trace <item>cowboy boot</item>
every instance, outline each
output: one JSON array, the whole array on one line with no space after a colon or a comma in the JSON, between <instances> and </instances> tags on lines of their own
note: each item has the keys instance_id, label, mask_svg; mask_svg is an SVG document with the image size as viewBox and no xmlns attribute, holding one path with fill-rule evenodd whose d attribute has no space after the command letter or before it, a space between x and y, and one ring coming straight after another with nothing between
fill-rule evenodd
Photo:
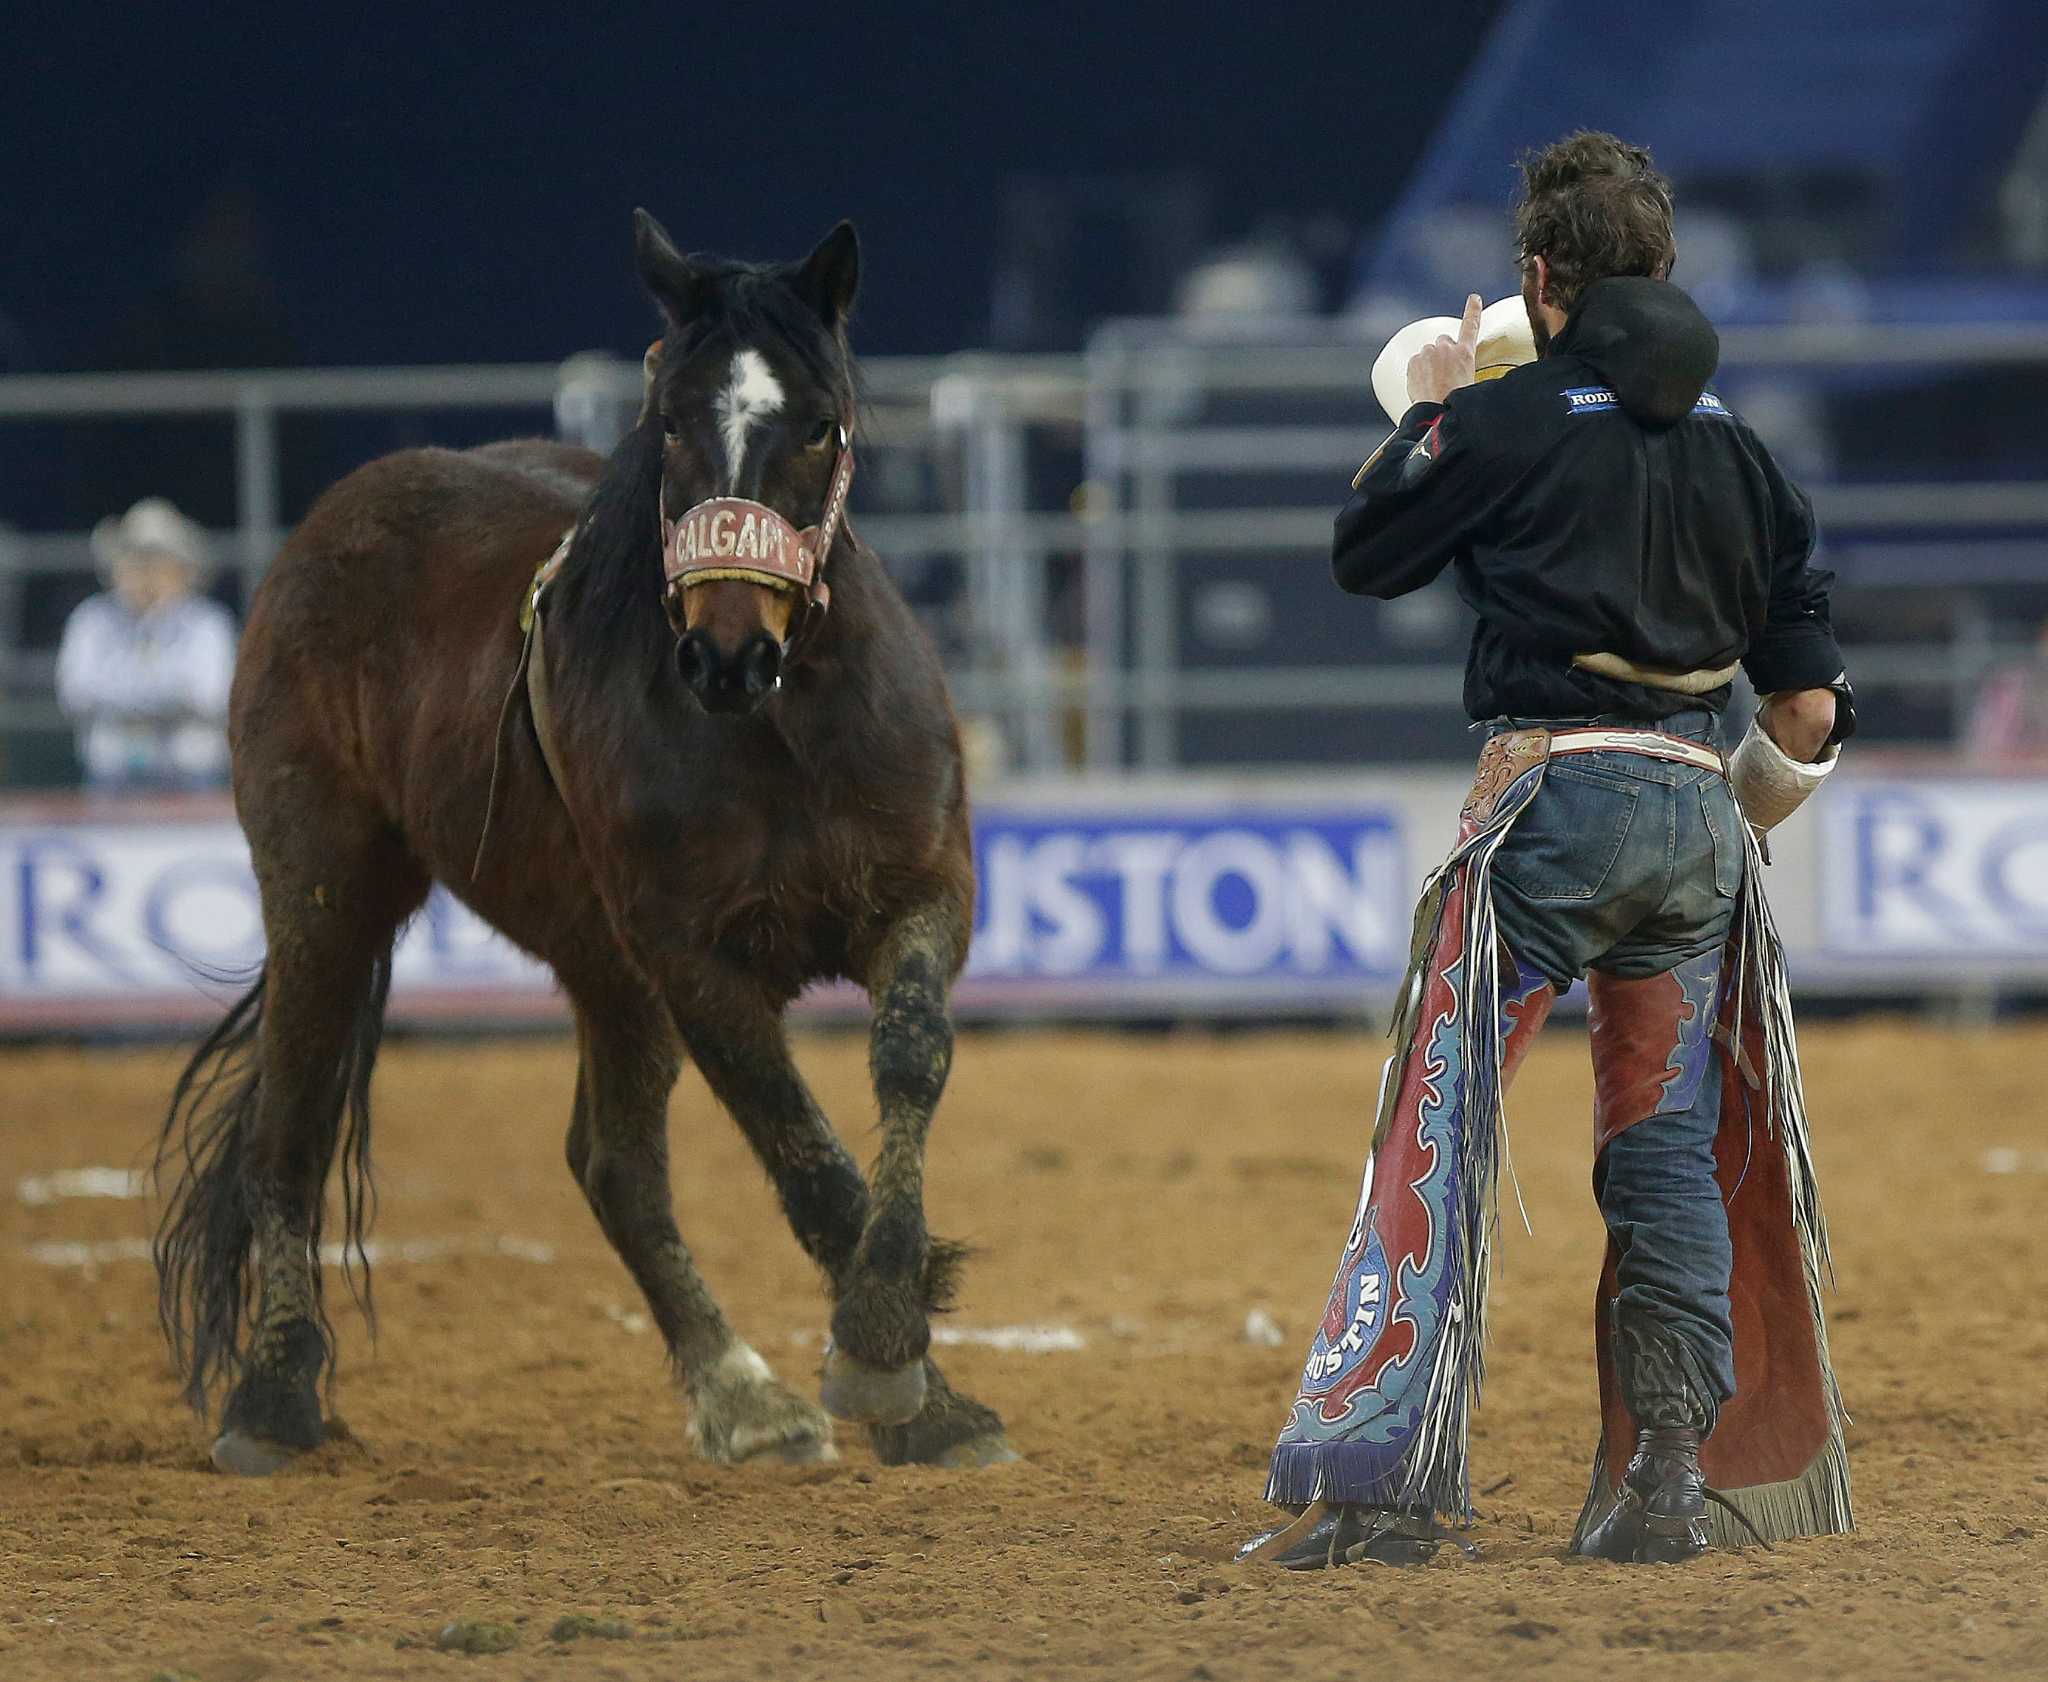
<instances>
[{"instance_id":1,"label":"cowboy boot","mask_svg":"<svg viewBox=\"0 0 2048 1682\"><path fill-rule=\"evenodd\" d=\"M1718 1409L1696 1377L1690 1354L1674 1335L1643 1315L1626 1314L1616 1302L1612 1349L1623 1398L1637 1426L1637 1443L1614 1505L1585 1531L1576 1548L1578 1554L1625 1562L1672 1563L1696 1557L1708 1548L1707 1488L1699 1460L1700 1443L1712 1428Z\"/></svg>"},{"instance_id":2,"label":"cowboy boot","mask_svg":"<svg viewBox=\"0 0 2048 1682\"><path fill-rule=\"evenodd\" d=\"M1699 1556L1708 1546L1705 1485L1698 1458L1700 1434L1695 1428L1639 1428L1636 1450L1627 1469L1619 1498L1605 1516L1588 1528L1577 1546L1578 1554L1624 1562L1673 1563Z\"/></svg>"}]
</instances>

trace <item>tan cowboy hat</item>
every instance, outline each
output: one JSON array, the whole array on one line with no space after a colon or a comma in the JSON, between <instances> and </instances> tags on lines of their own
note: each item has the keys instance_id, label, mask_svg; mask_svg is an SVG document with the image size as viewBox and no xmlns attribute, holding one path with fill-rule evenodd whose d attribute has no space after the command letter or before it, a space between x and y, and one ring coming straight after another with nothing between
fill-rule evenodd
<instances>
[{"instance_id":1,"label":"tan cowboy hat","mask_svg":"<svg viewBox=\"0 0 2048 1682\"><path fill-rule=\"evenodd\" d=\"M1426 345L1441 335L1456 338L1462 325L1458 317L1428 317L1404 327L1391 338L1374 363L1371 376L1374 393L1396 426L1410 406L1406 373L1411 359ZM1523 297L1514 294L1487 305L1482 313L1477 351L1477 379L1496 379L1510 369L1538 359Z\"/></svg>"},{"instance_id":2,"label":"tan cowboy hat","mask_svg":"<svg viewBox=\"0 0 2048 1682\"><path fill-rule=\"evenodd\" d=\"M103 518L93 529L90 542L103 575L110 572L116 561L143 553L167 554L184 563L196 580L204 577L210 567L210 552L204 530L162 497L145 497L134 504L123 516Z\"/></svg>"}]
</instances>

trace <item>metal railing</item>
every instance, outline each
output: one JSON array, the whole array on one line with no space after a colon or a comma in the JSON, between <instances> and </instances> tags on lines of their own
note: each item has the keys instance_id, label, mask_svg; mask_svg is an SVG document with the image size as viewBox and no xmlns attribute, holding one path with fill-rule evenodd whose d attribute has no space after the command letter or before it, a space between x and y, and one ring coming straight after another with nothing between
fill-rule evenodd
<instances>
[{"instance_id":1,"label":"metal railing","mask_svg":"<svg viewBox=\"0 0 2048 1682\"><path fill-rule=\"evenodd\" d=\"M1045 773L1078 761L1097 771L1179 765L1183 721L1205 713L1438 708L1456 712L1460 672L1445 656L1205 667L1182 638L1190 562L1224 555L1319 567L1345 481L1387 428L1366 384L1381 325L1313 322L1253 339L1199 337L1171 323L1117 323L1098 331L1085 358L972 355L866 363L861 532L892 561L952 560L963 581L948 658L961 708L993 721L1010 769ZM227 546L250 583L266 568L283 536L279 420L294 414L528 411L545 431L560 377L554 365L15 377L0 380L0 425L207 416L231 421L236 521ZM1866 572L1843 566L1845 587L2048 581L2048 482L1932 482L1810 486L1823 522L1838 531L1884 533ZM1723 369L1902 371L1918 367L2048 365L2048 330L2032 327L1735 329L1723 335ZM62 729L47 690L48 657L23 659L6 605L23 573L86 570L93 564L82 533L52 533L0 540L0 655L11 693L0 701L0 731ZM1957 717L1999 649L1981 617L1962 616L1945 643L1857 648L1858 681L1934 692ZM1055 625L1055 576L1078 575L1078 625ZM618 377L637 394L638 366L622 363ZM869 465L892 457L912 470L896 475Z\"/></svg>"},{"instance_id":2,"label":"metal railing","mask_svg":"<svg viewBox=\"0 0 2048 1682\"><path fill-rule=\"evenodd\" d=\"M1321 564L1328 553L1332 516L1353 471L1389 428L1364 377L1384 335L1385 323L1308 323L1291 339L1202 338L1173 322L1112 323L1094 335L1087 361L1089 527L1087 700L1089 767L1165 769L1182 762L1181 722L1202 709L1457 707L1461 682L1454 663L1375 660L1369 664L1196 671L1180 639L1186 566L1195 556L1233 550ZM1974 483L1932 478L1916 482L1808 484L1824 529L1866 537L1865 545L1830 554L1845 588L2048 584L2048 481ZM1864 380L1921 369L2048 364L2048 326L1739 328L1722 334L1722 377L1732 384L1767 372L1810 376L1832 368ZM2002 653L1983 615L1965 608L1943 646L1858 643L1854 660L1860 685L1933 692L1958 730L1981 679ZM1245 509L1190 505L1190 488L1256 476L1313 498ZM1246 399L1289 394L1315 419L1248 419L1234 412ZM1917 535L1945 538L1937 554L1922 545L1912 566L1898 564Z\"/></svg>"}]
</instances>

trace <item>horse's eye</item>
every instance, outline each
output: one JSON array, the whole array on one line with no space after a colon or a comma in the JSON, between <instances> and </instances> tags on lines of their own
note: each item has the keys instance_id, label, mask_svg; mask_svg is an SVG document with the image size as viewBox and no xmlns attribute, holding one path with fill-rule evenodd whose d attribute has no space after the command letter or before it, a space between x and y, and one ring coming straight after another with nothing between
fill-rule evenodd
<instances>
[{"instance_id":1,"label":"horse's eye","mask_svg":"<svg viewBox=\"0 0 2048 1682\"><path fill-rule=\"evenodd\" d=\"M836 422L829 416L818 420L806 438L806 447L813 449L821 448L830 442L836 431Z\"/></svg>"},{"instance_id":2,"label":"horse's eye","mask_svg":"<svg viewBox=\"0 0 2048 1682\"><path fill-rule=\"evenodd\" d=\"M677 420L672 416L664 415L662 423L665 441L672 444L678 441L680 434Z\"/></svg>"}]
</instances>

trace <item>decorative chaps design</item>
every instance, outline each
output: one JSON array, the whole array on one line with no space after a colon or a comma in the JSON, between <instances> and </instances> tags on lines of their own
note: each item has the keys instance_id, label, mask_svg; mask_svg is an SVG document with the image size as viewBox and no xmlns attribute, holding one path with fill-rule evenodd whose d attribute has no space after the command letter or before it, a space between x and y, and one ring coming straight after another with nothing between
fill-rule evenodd
<instances>
[{"instance_id":1,"label":"decorative chaps design","mask_svg":"<svg viewBox=\"0 0 2048 1682\"><path fill-rule=\"evenodd\" d=\"M1428 1509L1469 1520L1468 1433L1483 1378L1486 1305L1507 1083L1554 1001L1553 989L1505 951L1495 925L1490 888L1494 853L1541 786L1550 745L1544 731L1499 734L1487 744L1454 850L1425 885L1355 1218L1270 1467L1266 1498L1297 1510L1314 1501ZM1714 1055L1723 1059L1722 1117L1715 1151L1734 1244L1733 1298L1738 1386L1703 1454L1708 1477L1768 1539L1848 1530L1851 1516L1841 1406L1829 1364L1819 1298L1827 1245L1813 1175L1781 954L1760 887L1755 844L1728 948L1646 982L1593 985L1598 1149L1636 1120L1689 1105ZM1635 1433L1615 1383L1606 1336L1617 1262L1611 1246L1599 1287L1596 1321L1604 1435L1580 1532L1613 1502ZM1628 988L1662 988L1655 1011L1629 1008ZM1714 1509L1715 1542L1734 1542L1733 1521ZM1638 1025L1661 1012L1662 1043Z\"/></svg>"},{"instance_id":2,"label":"decorative chaps design","mask_svg":"<svg viewBox=\"0 0 2048 1682\"><path fill-rule=\"evenodd\" d=\"M1318 1500L1395 1506L1418 1503L1463 1517L1469 1510L1466 1469L1469 1414L1483 1366L1484 1298L1494 1225L1500 1091L1551 1006L1551 988L1503 958L1488 892L1493 854L1543 779L1543 756L1539 741L1500 736L1490 744L1452 856L1426 883L1417 912L1411 966L1393 1031L1398 1048L1383 1072L1379 1109L1358 1208L1294 1403L1272 1459L1267 1498L1292 1507Z\"/></svg>"}]
</instances>

